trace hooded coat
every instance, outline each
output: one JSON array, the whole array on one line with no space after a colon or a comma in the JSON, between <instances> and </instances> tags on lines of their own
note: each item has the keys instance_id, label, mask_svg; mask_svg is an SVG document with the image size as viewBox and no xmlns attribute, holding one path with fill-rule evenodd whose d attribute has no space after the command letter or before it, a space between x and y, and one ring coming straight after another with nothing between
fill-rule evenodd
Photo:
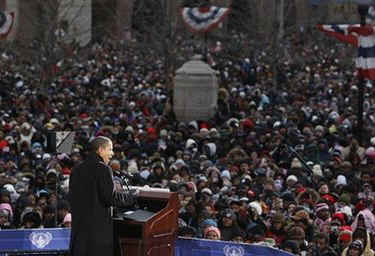
<instances>
[{"instance_id":1,"label":"hooded coat","mask_svg":"<svg viewBox=\"0 0 375 256\"><path fill-rule=\"evenodd\" d=\"M112 173L109 167L103 161L99 155L92 152L85 161L80 164L73 169L70 179L69 188L69 199L71 204L72 216L72 223L70 248L72 256L93 256L112 255L114 243L113 240L113 224L111 214L111 207L113 203L113 188Z\"/></svg>"}]
</instances>

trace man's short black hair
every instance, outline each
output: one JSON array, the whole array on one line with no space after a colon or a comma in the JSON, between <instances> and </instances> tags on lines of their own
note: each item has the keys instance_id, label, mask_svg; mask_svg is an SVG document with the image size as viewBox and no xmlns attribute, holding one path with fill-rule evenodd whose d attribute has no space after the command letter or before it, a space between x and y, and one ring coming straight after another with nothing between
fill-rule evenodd
<instances>
[{"instance_id":1,"label":"man's short black hair","mask_svg":"<svg viewBox=\"0 0 375 256\"><path fill-rule=\"evenodd\" d=\"M100 136L99 136L95 138L90 142L90 148L93 152L97 152L98 151L100 147L104 147L108 145L111 141L108 137Z\"/></svg>"}]
</instances>

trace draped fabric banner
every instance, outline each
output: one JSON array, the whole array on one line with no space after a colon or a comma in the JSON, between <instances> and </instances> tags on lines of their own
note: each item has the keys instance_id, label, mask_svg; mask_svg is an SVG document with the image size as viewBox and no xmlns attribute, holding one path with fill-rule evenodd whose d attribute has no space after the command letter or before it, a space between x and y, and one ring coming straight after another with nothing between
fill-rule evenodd
<instances>
[{"instance_id":1,"label":"draped fabric banner","mask_svg":"<svg viewBox=\"0 0 375 256\"><path fill-rule=\"evenodd\" d=\"M15 18L15 14L13 12L9 13L1 12L0 10L0 39L6 39L8 35L11 31L13 27Z\"/></svg>"},{"instance_id":2,"label":"draped fabric banner","mask_svg":"<svg viewBox=\"0 0 375 256\"><path fill-rule=\"evenodd\" d=\"M371 80L375 80L375 26L373 25L360 26L359 23L355 25L317 25L318 29L330 36L335 38L342 42L352 45L358 48L358 55L356 59L356 67L358 71L358 75ZM375 11L375 10L372 6L370 9Z\"/></svg>"},{"instance_id":3,"label":"draped fabric banner","mask_svg":"<svg viewBox=\"0 0 375 256\"><path fill-rule=\"evenodd\" d=\"M273 256L292 256L292 254L276 249L268 247L255 245L235 243L231 242L217 241L204 240L198 239L186 239L180 238L176 240L175 252L175 256L203 256L201 255L210 256Z\"/></svg>"},{"instance_id":4,"label":"draped fabric banner","mask_svg":"<svg viewBox=\"0 0 375 256\"><path fill-rule=\"evenodd\" d=\"M44 256L47 253L57 252L62 253L69 250L70 233L70 229L66 228L46 229L3 230L0 231L0 256L5 256L12 253L20 253L25 252L37 254L42 252ZM229 242L197 239L185 239L180 237L176 240L175 251L175 256L252 256L291 256L292 254L273 248L262 246Z\"/></svg>"},{"instance_id":5,"label":"draped fabric banner","mask_svg":"<svg viewBox=\"0 0 375 256\"><path fill-rule=\"evenodd\" d=\"M70 229L63 228L49 229L34 229L12 230L0 230L0 256L7 255L4 253L19 252L31 252L35 251L40 252L65 251L69 250L70 233Z\"/></svg>"},{"instance_id":6,"label":"draped fabric banner","mask_svg":"<svg viewBox=\"0 0 375 256\"><path fill-rule=\"evenodd\" d=\"M218 27L218 26L229 13L229 8L224 8L212 6L209 7L182 8L182 18L184 22L190 30L194 33L205 33L210 31Z\"/></svg>"}]
</instances>

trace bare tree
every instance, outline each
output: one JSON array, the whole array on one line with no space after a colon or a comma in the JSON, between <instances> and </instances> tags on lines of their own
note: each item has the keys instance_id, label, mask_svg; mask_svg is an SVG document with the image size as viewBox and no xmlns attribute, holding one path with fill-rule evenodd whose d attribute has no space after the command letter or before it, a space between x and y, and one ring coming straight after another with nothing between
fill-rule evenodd
<instances>
[{"instance_id":1,"label":"bare tree","mask_svg":"<svg viewBox=\"0 0 375 256\"><path fill-rule=\"evenodd\" d=\"M21 1L18 12L22 19L22 24L26 24L31 31L25 32L21 26L18 27L17 36L14 41L10 42L11 47L18 53L21 61L33 63L34 73L39 72L41 85L46 89L51 83L55 79L56 73L63 64L63 60L71 57L78 48L88 43L91 38L91 0L34 0L32 1Z\"/></svg>"}]
</instances>

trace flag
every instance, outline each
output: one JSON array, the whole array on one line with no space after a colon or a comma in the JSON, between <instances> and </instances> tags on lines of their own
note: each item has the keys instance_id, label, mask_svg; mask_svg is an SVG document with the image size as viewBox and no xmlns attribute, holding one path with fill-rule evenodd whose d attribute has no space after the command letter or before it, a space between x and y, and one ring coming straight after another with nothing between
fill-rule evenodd
<instances>
[{"instance_id":1,"label":"flag","mask_svg":"<svg viewBox=\"0 0 375 256\"><path fill-rule=\"evenodd\" d=\"M218 27L219 25L228 14L229 12L229 8L224 8L212 6L208 7L182 8L182 18L184 22L191 31L195 33L205 33L210 31Z\"/></svg>"},{"instance_id":2,"label":"flag","mask_svg":"<svg viewBox=\"0 0 375 256\"><path fill-rule=\"evenodd\" d=\"M6 39L10 32L13 27L14 23L15 14L13 12L9 13L1 12L0 10L0 39Z\"/></svg>"},{"instance_id":3,"label":"flag","mask_svg":"<svg viewBox=\"0 0 375 256\"><path fill-rule=\"evenodd\" d=\"M375 80L375 25L366 25L362 26L358 24L353 25L318 25L318 29L335 38L342 42L347 43L354 46L358 48L358 54L356 60L356 67L358 71L358 75L363 78Z\"/></svg>"}]
</instances>

